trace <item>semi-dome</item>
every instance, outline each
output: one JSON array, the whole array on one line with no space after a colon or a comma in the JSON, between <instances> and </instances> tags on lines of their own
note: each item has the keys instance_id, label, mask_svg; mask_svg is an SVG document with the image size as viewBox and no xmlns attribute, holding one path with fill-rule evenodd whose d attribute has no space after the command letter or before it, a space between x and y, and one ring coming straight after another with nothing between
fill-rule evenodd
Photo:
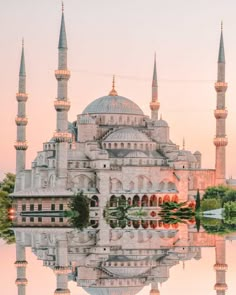
<instances>
[{"instance_id":1,"label":"semi-dome","mask_svg":"<svg viewBox=\"0 0 236 295\"><path fill-rule=\"evenodd\" d=\"M159 120L155 123L156 128L157 127L169 127L168 123L164 120L163 119L161 119Z\"/></svg>"},{"instance_id":2,"label":"semi-dome","mask_svg":"<svg viewBox=\"0 0 236 295\"><path fill-rule=\"evenodd\" d=\"M125 128L119 129L115 131L108 135L104 141L107 142L133 142L131 141L140 142L150 142L150 140L147 136L147 135L134 128L130 128Z\"/></svg>"},{"instance_id":3,"label":"semi-dome","mask_svg":"<svg viewBox=\"0 0 236 295\"><path fill-rule=\"evenodd\" d=\"M90 103L84 110L82 114L125 114L140 115L144 115L143 112L138 105L129 99L125 97L116 95L107 95L109 96L104 96L97 99Z\"/></svg>"}]
</instances>

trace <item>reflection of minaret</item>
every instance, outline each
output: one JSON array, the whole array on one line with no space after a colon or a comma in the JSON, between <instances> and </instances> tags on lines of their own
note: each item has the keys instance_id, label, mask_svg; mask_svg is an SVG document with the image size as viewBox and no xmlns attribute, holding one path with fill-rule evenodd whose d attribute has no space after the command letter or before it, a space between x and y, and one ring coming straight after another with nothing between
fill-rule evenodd
<instances>
[{"instance_id":1,"label":"reflection of minaret","mask_svg":"<svg viewBox=\"0 0 236 295\"><path fill-rule=\"evenodd\" d=\"M18 111L17 116L15 120L17 127L17 140L14 146L15 146L16 152L16 180L15 191L22 189L18 186L20 185L18 177L19 177L19 173L25 169L26 155L26 151L28 147L26 140L26 126L28 122L25 111L26 109L26 102L28 98L27 94L26 93L26 74L25 67L24 46L24 42L22 42L22 49L20 67L19 76L19 80L18 93L16 94L16 98L18 102Z\"/></svg>"},{"instance_id":2,"label":"reflection of minaret","mask_svg":"<svg viewBox=\"0 0 236 295\"><path fill-rule=\"evenodd\" d=\"M214 266L214 267L216 271L216 283L214 287L217 295L225 295L225 291L227 290L227 285L225 282L225 273L227 269L227 265L225 262L225 257L226 253L225 248L225 241L224 237L216 236L216 244L215 248L216 254L216 263Z\"/></svg>"},{"instance_id":3,"label":"reflection of minaret","mask_svg":"<svg viewBox=\"0 0 236 295\"><path fill-rule=\"evenodd\" d=\"M68 273L70 273L70 268L68 265L68 253L67 240L65 236L64 238L60 238L57 242L56 262L56 265L54 269L54 273L56 274L57 278L57 288L55 291L54 295L68 295L70 294L70 290L68 288Z\"/></svg>"},{"instance_id":4,"label":"reflection of minaret","mask_svg":"<svg viewBox=\"0 0 236 295\"><path fill-rule=\"evenodd\" d=\"M153 74L152 87L152 101L150 103L151 114L151 118L153 121L157 121L158 119L158 111L160 107L160 102L158 100L158 88L157 79L156 62L156 55L155 53L154 66Z\"/></svg>"},{"instance_id":5,"label":"reflection of minaret","mask_svg":"<svg viewBox=\"0 0 236 295\"><path fill-rule=\"evenodd\" d=\"M62 12L60 32L58 48L58 69L55 71L55 75L58 82L57 98L55 102L54 101L54 106L57 112L57 124L56 131L54 135L54 138L57 143L56 160L56 166L57 176L60 184L63 185L65 182L67 174L67 142L71 139L71 135L68 131L68 112L70 108L70 103L67 96L67 83L70 77L70 72L67 68L67 42L65 26L64 17L64 9L62 5Z\"/></svg>"},{"instance_id":6,"label":"reflection of minaret","mask_svg":"<svg viewBox=\"0 0 236 295\"><path fill-rule=\"evenodd\" d=\"M17 286L18 290L18 295L25 295L26 293L26 287L28 280L27 282L26 275L26 270L27 262L25 256L25 247L21 245L20 244L16 235L16 260L15 265L17 269L17 278L15 282Z\"/></svg>"},{"instance_id":7,"label":"reflection of minaret","mask_svg":"<svg viewBox=\"0 0 236 295\"><path fill-rule=\"evenodd\" d=\"M216 176L216 185L223 184L225 183L225 149L228 142L225 131L225 123L227 116L227 111L225 107L225 93L227 89L227 84L225 81L225 58L224 49L223 34L223 30L221 26L221 32L219 52L218 61L218 72L217 81L215 84L215 89L217 93L217 105L216 109L214 113L216 120L216 136L214 139L214 144L216 147L216 158L215 162Z\"/></svg>"},{"instance_id":8,"label":"reflection of minaret","mask_svg":"<svg viewBox=\"0 0 236 295\"><path fill-rule=\"evenodd\" d=\"M160 292L158 288L158 283L154 282L152 282L151 287L151 289L149 294L152 295L160 295Z\"/></svg>"}]
</instances>

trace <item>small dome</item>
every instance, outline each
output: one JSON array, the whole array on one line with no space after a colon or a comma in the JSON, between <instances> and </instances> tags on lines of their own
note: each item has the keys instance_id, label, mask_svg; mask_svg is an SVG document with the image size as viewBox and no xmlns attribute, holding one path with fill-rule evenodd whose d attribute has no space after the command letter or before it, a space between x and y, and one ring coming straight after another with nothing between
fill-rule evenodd
<instances>
[{"instance_id":1,"label":"small dome","mask_svg":"<svg viewBox=\"0 0 236 295\"><path fill-rule=\"evenodd\" d=\"M109 95L108 96L104 96L97 99L90 103L84 110L82 114L101 114L99 113L108 114L127 114L140 115L144 115L142 110L140 109L138 105L129 99L121 96Z\"/></svg>"},{"instance_id":2,"label":"small dome","mask_svg":"<svg viewBox=\"0 0 236 295\"><path fill-rule=\"evenodd\" d=\"M178 160L184 160L190 162L197 162L196 158L195 157L190 151L184 150L180 150L178 156L178 157L182 158Z\"/></svg>"},{"instance_id":3,"label":"small dome","mask_svg":"<svg viewBox=\"0 0 236 295\"><path fill-rule=\"evenodd\" d=\"M105 140L105 142L133 142L148 142L152 141L147 137L147 135L142 132L139 131L139 130L132 128L121 128L123 129L119 129L110 134L109 134Z\"/></svg>"},{"instance_id":4,"label":"small dome","mask_svg":"<svg viewBox=\"0 0 236 295\"><path fill-rule=\"evenodd\" d=\"M157 127L169 127L168 123L164 120L163 119L161 119L159 120L155 123L156 128Z\"/></svg>"},{"instance_id":5,"label":"small dome","mask_svg":"<svg viewBox=\"0 0 236 295\"><path fill-rule=\"evenodd\" d=\"M202 154L198 151L196 151L195 150L194 155L200 155Z\"/></svg>"},{"instance_id":6,"label":"small dome","mask_svg":"<svg viewBox=\"0 0 236 295\"><path fill-rule=\"evenodd\" d=\"M96 123L94 119L87 114L86 115L80 116L79 120L79 124L94 124Z\"/></svg>"}]
</instances>

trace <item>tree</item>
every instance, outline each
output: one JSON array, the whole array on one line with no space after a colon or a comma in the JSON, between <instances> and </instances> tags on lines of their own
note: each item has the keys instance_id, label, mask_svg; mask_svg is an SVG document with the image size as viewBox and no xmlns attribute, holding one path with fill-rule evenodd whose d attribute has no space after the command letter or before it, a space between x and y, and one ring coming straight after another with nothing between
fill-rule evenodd
<instances>
[{"instance_id":1,"label":"tree","mask_svg":"<svg viewBox=\"0 0 236 295\"><path fill-rule=\"evenodd\" d=\"M200 210L200 204L201 202L200 197L200 193L198 188L196 198L195 210L198 211Z\"/></svg>"},{"instance_id":2,"label":"tree","mask_svg":"<svg viewBox=\"0 0 236 295\"><path fill-rule=\"evenodd\" d=\"M229 187L223 186L222 185L218 186L208 187L205 192L203 196L203 200L208 199L220 199L222 200L226 194L228 190L229 191L230 190Z\"/></svg>"},{"instance_id":3,"label":"tree","mask_svg":"<svg viewBox=\"0 0 236 295\"><path fill-rule=\"evenodd\" d=\"M66 215L70 216L70 221L72 225L81 230L89 226L89 205L90 201L88 197L84 195L82 191L81 191L71 198L71 200L69 203L69 209L70 207L71 211L66 213L68 214Z\"/></svg>"},{"instance_id":4,"label":"tree","mask_svg":"<svg viewBox=\"0 0 236 295\"><path fill-rule=\"evenodd\" d=\"M4 240L9 244L14 242L15 241L14 232L10 229L12 225L12 220L9 219L9 211L12 206L12 199L8 195L14 191L15 175L11 173L7 173L5 178L0 183L0 237Z\"/></svg>"}]
</instances>

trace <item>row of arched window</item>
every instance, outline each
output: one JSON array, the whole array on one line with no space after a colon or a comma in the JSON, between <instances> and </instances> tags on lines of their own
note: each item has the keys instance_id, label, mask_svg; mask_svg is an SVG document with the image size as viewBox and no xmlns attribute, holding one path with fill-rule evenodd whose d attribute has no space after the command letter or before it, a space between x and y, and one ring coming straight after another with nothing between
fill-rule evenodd
<instances>
[{"instance_id":1,"label":"row of arched window","mask_svg":"<svg viewBox=\"0 0 236 295\"><path fill-rule=\"evenodd\" d=\"M157 197L156 195L150 195L152 196L142 195L144 196L135 195L134 197L130 197L126 198L123 194L122 196L118 198L114 195L113 194L110 198L110 207L116 207L120 205L120 204L124 204L136 207L155 207L160 205L164 203L162 202L173 202L177 203L178 201L178 197L177 195L169 196L171 195L166 195Z\"/></svg>"},{"instance_id":2,"label":"row of arched window","mask_svg":"<svg viewBox=\"0 0 236 295\"><path fill-rule=\"evenodd\" d=\"M154 229L158 228L163 229L177 229L179 225L176 223L171 224L165 223L159 220L132 220L126 221L128 220L121 220L113 219L115 220L110 220L110 224L111 228L119 228L132 227L136 229L140 228L141 229Z\"/></svg>"},{"instance_id":3,"label":"row of arched window","mask_svg":"<svg viewBox=\"0 0 236 295\"><path fill-rule=\"evenodd\" d=\"M106 149L124 149L141 150L148 151L155 150L156 146L154 143L140 143L120 142L122 143L116 142L112 142L108 143L103 143L103 148Z\"/></svg>"}]
</instances>

